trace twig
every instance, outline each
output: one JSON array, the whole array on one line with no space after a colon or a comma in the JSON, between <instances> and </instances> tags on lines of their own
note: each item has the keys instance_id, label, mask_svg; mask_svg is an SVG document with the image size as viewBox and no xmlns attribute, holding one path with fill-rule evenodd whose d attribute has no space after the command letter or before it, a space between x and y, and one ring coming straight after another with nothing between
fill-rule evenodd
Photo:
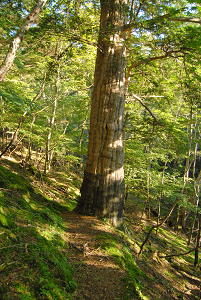
<instances>
[{"instance_id":1,"label":"twig","mask_svg":"<svg viewBox=\"0 0 201 300\"><path fill-rule=\"evenodd\" d=\"M96 248L98 249L94 249L90 252L85 254L85 256L91 255L94 251L99 251L100 249L100 247Z\"/></svg>"},{"instance_id":2,"label":"twig","mask_svg":"<svg viewBox=\"0 0 201 300\"><path fill-rule=\"evenodd\" d=\"M178 256L181 256L186 255L194 251L195 251L196 248L194 248L186 252L177 254L173 254L161 256L158 257L163 258ZM200 245L199 248L201 247Z\"/></svg>"},{"instance_id":3,"label":"twig","mask_svg":"<svg viewBox=\"0 0 201 300\"><path fill-rule=\"evenodd\" d=\"M145 108L150 114L154 120L156 122L157 122L157 118L156 117L148 106L143 102L139 96L135 95L132 96L137 99L144 108L145 106Z\"/></svg>"},{"instance_id":4,"label":"twig","mask_svg":"<svg viewBox=\"0 0 201 300\"><path fill-rule=\"evenodd\" d=\"M86 255L86 248L88 244L88 242L86 242L83 247L83 253L85 257Z\"/></svg>"},{"instance_id":5,"label":"twig","mask_svg":"<svg viewBox=\"0 0 201 300\"><path fill-rule=\"evenodd\" d=\"M170 216L174 208L178 202L178 199L176 199L176 201L174 203L167 216L161 223L157 225L153 225L149 231L145 239L140 248L140 250L139 255L140 255L146 242L147 242L151 233L153 229L158 228L164 224Z\"/></svg>"},{"instance_id":6,"label":"twig","mask_svg":"<svg viewBox=\"0 0 201 300\"><path fill-rule=\"evenodd\" d=\"M27 250L28 246L28 243L26 243L25 246L25 251L27 255L28 253L28 248Z\"/></svg>"},{"instance_id":7,"label":"twig","mask_svg":"<svg viewBox=\"0 0 201 300\"><path fill-rule=\"evenodd\" d=\"M83 249L81 249L74 244L70 242L69 243L70 247L72 247L83 253Z\"/></svg>"},{"instance_id":8,"label":"twig","mask_svg":"<svg viewBox=\"0 0 201 300\"><path fill-rule=\"evenodd\" d=\"M18 263L18 261L13 261L15 262L10 262L1 264L0 267L4 267L6 265L10 265L16 263Z\"/></svg>"},{"instance_id":9,"label":"twig","mask_svg":"<svg viewBox=\"0 0 201 300\"><path fill-rule=\"evenodd\" d=\"M13 245L9 246L0 248L0 252L3 248L4 249L13 247L24 248L18 245Z\"/></svg>"}]
</instances>

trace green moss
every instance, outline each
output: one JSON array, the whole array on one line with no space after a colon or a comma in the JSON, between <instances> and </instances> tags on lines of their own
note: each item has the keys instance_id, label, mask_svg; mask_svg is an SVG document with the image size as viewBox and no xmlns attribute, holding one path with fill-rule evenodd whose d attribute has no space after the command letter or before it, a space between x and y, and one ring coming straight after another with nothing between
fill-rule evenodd
<instances>
[{"instance_id":1,"label":"green moss","mask_svg":"<svg viewBox=\"0 0 201 300\"><path fill-rule=\"evenodd\" d=\"M143 287L142 280L147 279L147 277L145 273L140 270L136 264L128 246L122 240L120 236L117 236L109 234L104 234L106 235L99 236L96 238L100 241L101 245L101 248L106 251L106 253L114 257L117 261L119 265L127 270L127 275L125 278L126 285L126 289L124 295L124 299L141 299L145 300L148 299L144 294L143 296Z\"/></svg>"},{"instance_id":2,"label":"green moss","mask_svg":"<svg viewBox=\"0 0 201 300\"><path fill-rule=\"evenodd\" d=\"M0 192L0 226L3 230L1 236L0 260L1 276L1 283L0 292L2 299L14 299L35 300L48 299L68 299L71 292L77 287L72 277L72 269L66 257L60 250L66 247L63 237L66 229L59 212L64 209L64 206L49 199L36 190L26 181L20 176L0 166L0 181L2 189Z\"/></svg>"},{"instance_id":3,"label":"green moss","mask_svg":"<svg viewBox=\"0 0 201 300\"><path fill-rule=\"evenodd\" d=\"M8 222L6 217L1 213L0 214L0 225L8 227L6 226L8 226Z\"/></svg>"}]
</instances>

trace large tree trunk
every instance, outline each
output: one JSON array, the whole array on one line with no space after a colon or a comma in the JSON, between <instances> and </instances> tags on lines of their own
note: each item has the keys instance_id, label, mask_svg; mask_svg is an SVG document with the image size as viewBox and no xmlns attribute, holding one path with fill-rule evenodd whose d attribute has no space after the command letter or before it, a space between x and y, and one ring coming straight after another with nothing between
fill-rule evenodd
<instances>
[{"instance_id":1,"label":"large tree trunk","mask_svg":"<svg viewBox=\"0 0 201 300\"><path fill-rule=\"evenodd\" d=\"M122 225L123 221L124 183L124 175L123 130L125 93L125 53L124 38L123 34L120 30L124 24L123 5L123 1L115 0L101 0L101 9L100 30L95 71L94 86L92 97L89 138L87 159L81 191L81 196L76 210L80 213L88 215L92 214L101 217L107 217L114 225L118 227Z\"/></svg>"}]
</instances>

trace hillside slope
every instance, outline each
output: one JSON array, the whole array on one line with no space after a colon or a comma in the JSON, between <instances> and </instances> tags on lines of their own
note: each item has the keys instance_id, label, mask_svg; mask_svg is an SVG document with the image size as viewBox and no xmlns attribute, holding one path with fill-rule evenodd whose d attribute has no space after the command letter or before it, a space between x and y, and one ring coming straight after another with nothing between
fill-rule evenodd
<instances>
[{"instance_id":1,"label":"hillside slope","mask_svg":"<svg viewBox=\"0 0 201 300\"><path fill-rule=\"evenodd\" d=\"M139 247L146 236L147 230L155 221L141 220L133 203L127 203L127 209L125 215L130 233L130 236L110 226L107 220L100 220L94 217L81 216L72 211L76 204L76 199L79 193L80 178L75 174L68 174L59 170L44 177L32 170L23 168L18 162L3 159L0 166L0 253L0 299L4 300L11 299L37 300L46 299L148 299L201 299L200 280L200 268L193 268L193 252L185 256L161 257L170 254L176 254L184 252L193 247L187 248L184 235L176 233L167 227L160 228L157 235L153 232L149 241L145 246L143 253L139 256Z\"/></svg>"}]
</instances>

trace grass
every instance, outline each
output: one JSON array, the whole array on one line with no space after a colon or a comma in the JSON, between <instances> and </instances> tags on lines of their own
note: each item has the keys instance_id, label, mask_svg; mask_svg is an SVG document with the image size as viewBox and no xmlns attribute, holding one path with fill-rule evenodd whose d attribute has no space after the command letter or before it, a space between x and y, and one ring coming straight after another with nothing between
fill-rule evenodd
<instances>
[{"instance_id":1,"label":"grass","mask_svg":"<svg viewBox=\"0 0 201 300\"><path fill-rule=\"evenodd\" d=\"M140 270L137 266L133 258L133 256L129 248L129 244L123 242L121 237L122 235L117 235L107 234L96 237L100 241L102 250L103 250L109 255L113 256L117 261L119 265L127 270L127 276L125 277L126 287L124 294L124 299L138 299L147 300L148 298L143 294L142 289L143 285L143 281L148 279L145 273Z\"/></svg>"},{"instance_id":2,"label":"grass","mask_svg":"<svg viewBox=\"0 0 201 300\"><path fill-rule=\"evenodd\" d=\"M50 300L55 299L70 299L70 294L76 289L76 284L72 277L72 270L64 251L66 246L62 237L65 233L65 228L60 212L66 209L65 205L54 202L49 199L33 188L30 183L23 178L0 165L0 269L0 294L2 300L15 299L31 300L40 299L46 299Z\"/></svg>"},{"instance_id":3,"label":"grass","mask_svg":"<svg viewBox=\"0 0 201 300\"><path fill-rule=\"evenodd\" d=\"M76 284L73 278L73 269L68 260L69 251L66 241L68 241L66 225L61 217L61 212L74 209L76 203L75 199L79 192L76 182L66 177L59 173L44 178L45 183L43 187L37 182L32 186L30 176L23 177L9 170L9 161L5 162L6 167L0 166L0 300L7 300L60 300L72 299L71 295L76 288ZM102 249L108 256L112 256L118 263L119 267L126 270L127 274L124 279L125 285L124 297L122 299L128 300L132 299L141 300L161 299L160 296L168 285L178 295L182 294L188 284L188 277L193 274L194 281L198 282L197 278L200 271L193 270L194 252L184 256L177 256L170 259L159 257L163 255L181 253L194 246L186 247L186 240L183 235L176 234L164 226L158 229L158 235L153 231L148 242L144 246L140 259L136 254L149 229L148 223L135 225L135 222L129 221L129 227L131 238L121 231L111 227L109 234L105 231L97 237ZM12 165L10 169L19 171L19 165ZM192 293L197 297L198 291L192 289ZM103 225L109 224L107 220L103 220ZM85 257L83 257L82 266L85 262ZM84 272L79 276L85 276Z\"/></svg>"}]
</instances>

